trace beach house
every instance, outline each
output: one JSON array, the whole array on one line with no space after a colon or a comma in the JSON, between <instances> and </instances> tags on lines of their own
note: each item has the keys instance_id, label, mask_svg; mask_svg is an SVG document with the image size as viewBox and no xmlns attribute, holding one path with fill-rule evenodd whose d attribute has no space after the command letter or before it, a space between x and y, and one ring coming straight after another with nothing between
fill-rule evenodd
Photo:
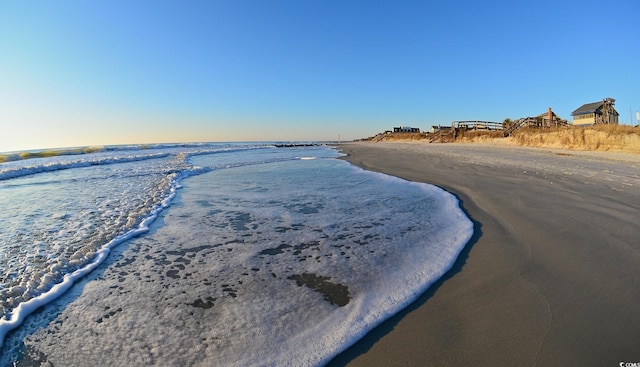
<instances>
[{"instance_id":1,"label":"beach house","mask_svg":"<svg viewBox=\"0 0 640 367\"><path fill-rule=\"evenodd\" d=\"M419 133L420 131L420 129L418 128L406 126L398 126L400 127L395 127L393 128L393 132L399 133L397 132L414 133Z\"/></svg>"},{"instance_id":2,"label":"beach house","mask_svg":"<svg viewBox=\"0 0 640 367\"><path fill-rule=\"evenodd\" d=\"M606 98L598 102L588 103L583 105L571 113L573 117L573 125L578 126L589 126L599 124L618 124L619 113L614 109L615 99L611 98Z\"/></svg>"}]
</instances>

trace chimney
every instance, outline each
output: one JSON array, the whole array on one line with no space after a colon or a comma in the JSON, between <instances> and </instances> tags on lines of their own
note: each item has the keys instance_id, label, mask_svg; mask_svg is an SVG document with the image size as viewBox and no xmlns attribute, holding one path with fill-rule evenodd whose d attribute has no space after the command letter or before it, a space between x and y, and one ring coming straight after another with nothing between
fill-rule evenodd
<instances>
[{"instance_id":1,"label":"chimney","mask_svg":"<svg viewBox=\"0 0 640 367\"><path fill-rule=\"evenodd\" d=\"M549 125L550 127L553 122L553 113L551 107L549 107L548 110L548 115Z\"/></svg>"}]
</instances>

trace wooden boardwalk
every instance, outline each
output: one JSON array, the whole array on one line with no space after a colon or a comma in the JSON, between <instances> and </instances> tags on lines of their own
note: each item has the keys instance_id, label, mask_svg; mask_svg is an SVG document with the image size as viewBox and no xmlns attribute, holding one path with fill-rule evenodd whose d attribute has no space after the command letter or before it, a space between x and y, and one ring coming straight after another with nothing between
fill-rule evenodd
<instances>
[{"instance_id":1,"label":"wooden boardwalk","mask_svg":"<svg viewBox=\"0 0 640 367\"><path fill-rule=\"evenodd\" d=\"M503 130L503 123L499 122L482 121L474 120L470 120L466 121L452 121L452 127L459 129L476 130Z\"/></svg>"}]
</instances>

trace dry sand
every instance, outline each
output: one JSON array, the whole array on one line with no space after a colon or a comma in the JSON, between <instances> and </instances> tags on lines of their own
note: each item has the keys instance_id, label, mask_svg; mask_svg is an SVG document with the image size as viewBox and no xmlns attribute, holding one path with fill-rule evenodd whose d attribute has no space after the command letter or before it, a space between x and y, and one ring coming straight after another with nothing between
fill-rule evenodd
<instances>
[{"instance_id":1,"label":"dry sand","mask_svg":"<svg viewBox=\"0 0 640 367\"><path fill-rule=\"evenodd\" d=\"M411 180L435 184L457 195L464 210L474 220L476 233L452 270L407 309L384 323L331 362L331 366L616 366L621 362L640 362L640 155L583 152L478 144L355 143L340 146L347 160L361 167Z\"/></svg>"}]
</instances>

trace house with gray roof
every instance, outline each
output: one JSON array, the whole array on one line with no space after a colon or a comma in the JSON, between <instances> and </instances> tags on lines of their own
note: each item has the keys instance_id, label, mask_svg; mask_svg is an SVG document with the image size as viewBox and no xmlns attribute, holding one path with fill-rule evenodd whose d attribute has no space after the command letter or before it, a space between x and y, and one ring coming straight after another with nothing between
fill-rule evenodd
<instances>
[{"instance_id":1,"label":"house with gray roof","mask_svg":"<svg viewBox=\"0 0 640 367\"><path fill-rule=\"evenodd\" d=\"M589 103L583 105L571 113L573 117L573 125L578 126L590 126L600 124L618 124L619 113L614 109L615 99L611 98L606 98L601 101Z\"/></svg>"}]
</instances>

